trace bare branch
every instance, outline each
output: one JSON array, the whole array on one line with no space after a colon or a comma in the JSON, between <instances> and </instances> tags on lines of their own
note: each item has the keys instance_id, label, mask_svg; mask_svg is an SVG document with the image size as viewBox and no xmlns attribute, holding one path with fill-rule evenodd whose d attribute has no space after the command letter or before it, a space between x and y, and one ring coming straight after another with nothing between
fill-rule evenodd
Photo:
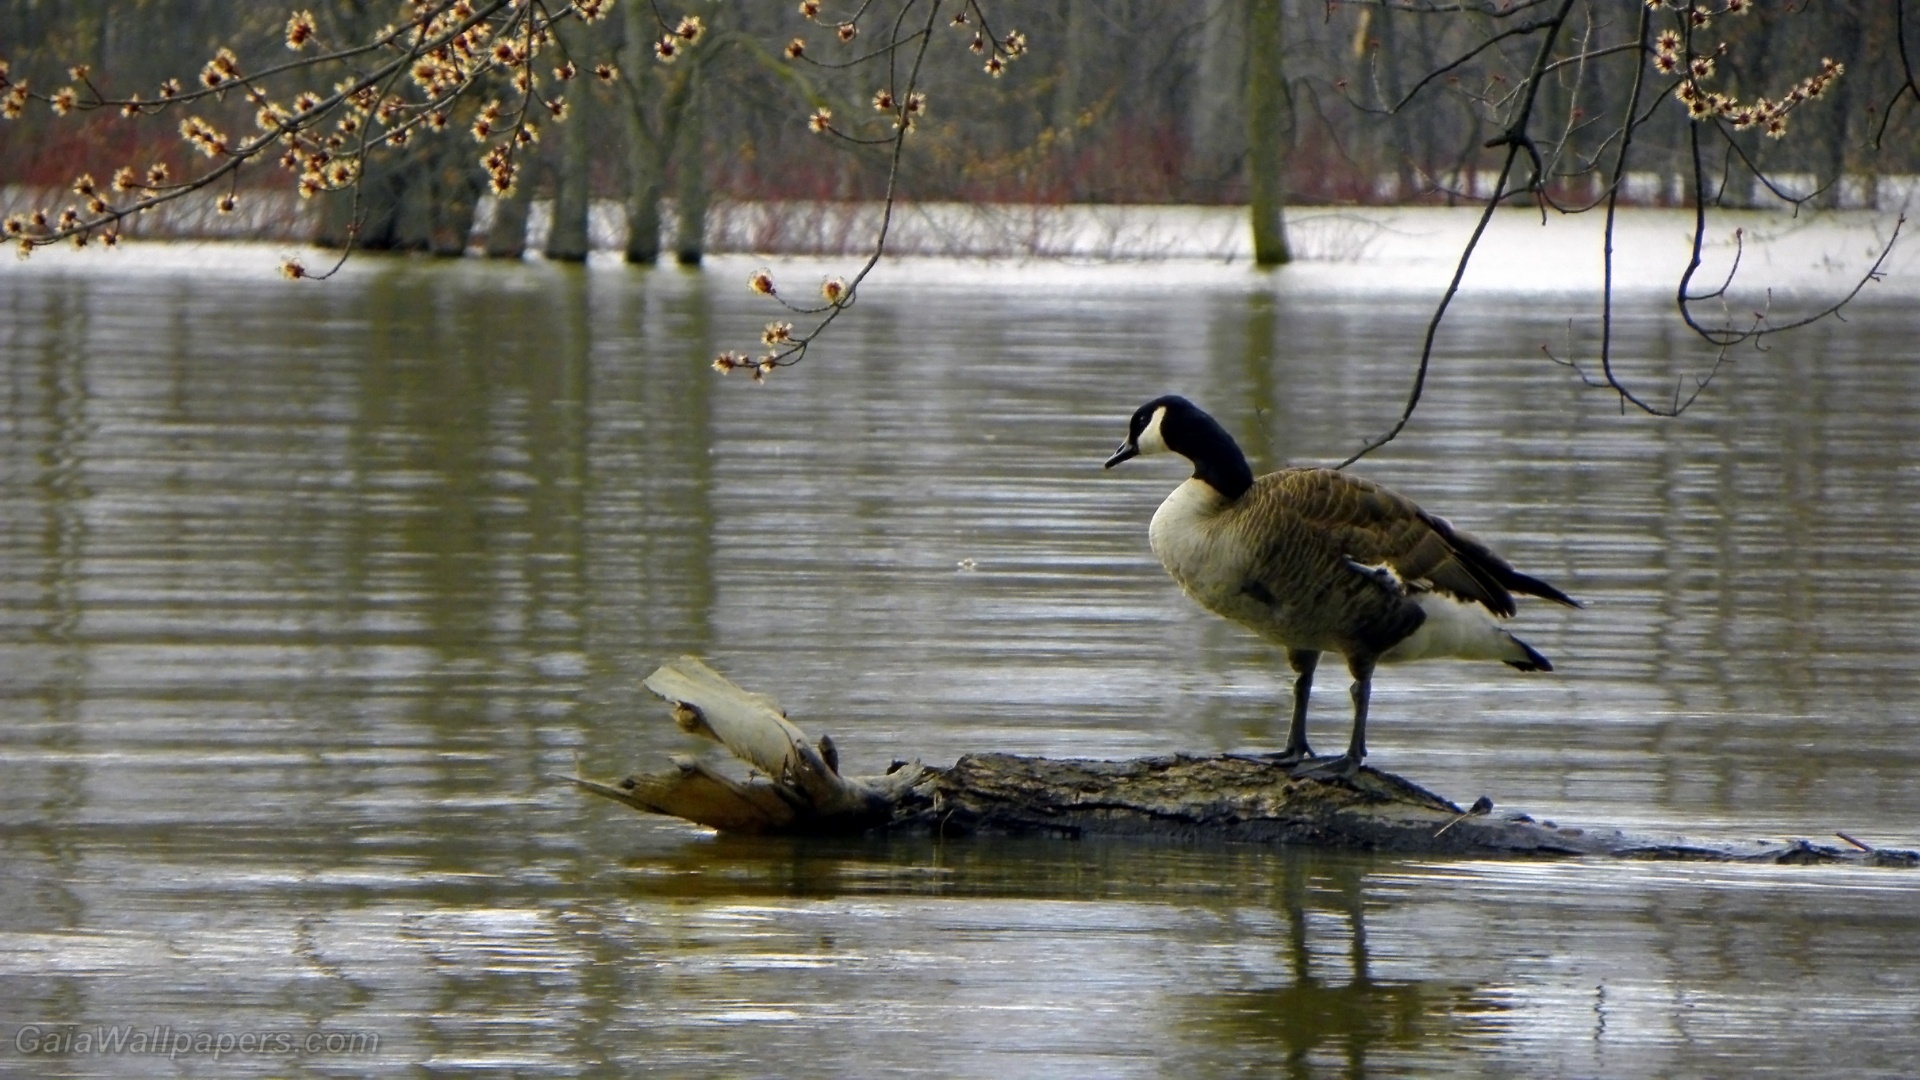
<instances>
[{"instance_id":1,"label":"bare branch","mask_svg":"<svg viewBox=\"0 0 1920 1080\"><path fill-rule=\"evenodd\" d=\"M1394 440L1404 430L1421 401L1431 364L1435 338L1452 299L1457 293L1471 258L1488 224L1501 202L1516 158L1527 142L1526 130L1536 101L1542 72L1549 60L1556 39L1575 0L1562 0L1560 7L1547 26L1548 32L1541 42L1529 75L1526 93L1505 133L1494 142L1507 144L1508 152L1493 191L1487 198L1479 219L1461 254L1454 273L1428 324L1413 383L1399 417L1389 430L1371 440L1335 467L1343 468Z\"/></svg>"},{"instance_id":2,"label":"bare branch","mask_svg":"<svg viewBox=\"0 0 1920 1080\"><path fill-rule=\"evenodd\" d=\"M757 271L749 282L754 290L774 297L791 312L819 317L813 328L802 334L794 334L790 323L770 323L762 341L773 350L756 360L729 351L716 358L713 366L723 374L737 367L750 367L757 381L776 368L792 366L804 359L811 346L857 300L859 287L884 256L897 204L901 163L908 138L924 105L918 81L941 8L938 2L926 0L926 21L917 31L906 30L905 18L919 0L909 0L893 24L891 45L879 54L887 56L890 63L902 44L917 42L901 95L889 106L895 125L880 223L869 256L849 281L834 277L822 287L825 306L799 306L778 294L768 271Z\"/></svg>"},{"instance_id":3,"label":"bare branch","mask_svg":"<svg viewBox=\"0 0 1920 1080\"><path fill-rule=\"evenodd\" d=\"M1450 72L1464 66L1476 56L1508 38L1530 35L1542 29L1558 30L1559 20L1543 19L1512 27L1488 38L1455 59L1431 71L1406 92L1399 101L1384 111L1391 113L1397 113L1406 107L1423 88ZM1563 17L1567 5L1562 6ZM1540 73L1535 71L1536 82Z\"/></svg>"},{"instance_id":4,"label":"bare branch","mask_svg":"<svg viewBox=\"0 0 1920 1080\"><path fill-rule=\"evenodd\" d=\"M1916 103L1920 103L1920 79L1916 78L1914 61L1910 55L1906 35L1906 0L1895 0L1894 23L1896 38L1896 50L1903 78L1901 83L1881 110L1881 116L1872 143L1877 150L1881 147L1895 108L1904 98L1912 97Z\"/></svg>"},{"instance_id":5,"label":"bare branch","mask_svg":"<svg viewBox=\"0 0 1920 1080\"><path fill-rule=\"evenodd\" d=\"M1328 0L1327 6L1329 10L1336 6L1380 9L1418 14L1472 14L1500 18L1506 18L1548 3L1550 0L1516 0L1510 3L1497 2L1471 3L1423 3L1416 0Z\"/></svg>"}]
</instances>

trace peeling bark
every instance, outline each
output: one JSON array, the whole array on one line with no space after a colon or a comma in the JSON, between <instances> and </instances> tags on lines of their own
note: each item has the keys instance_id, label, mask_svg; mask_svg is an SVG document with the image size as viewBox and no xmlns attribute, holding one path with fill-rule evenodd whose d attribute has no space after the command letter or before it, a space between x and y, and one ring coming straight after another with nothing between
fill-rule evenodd
<instances>
[{"instance_id":1,"label":"peeling bark","mask_svg":"<svg viewBox=\"0 0 1920 1080\"><path fill-rule=\"evenodd\" d=\"M1761 843L1645 836L1610 828L1559 826L1512 810L1496 811L1485 798L1467 810L1403 778L1366 767L1350 778L1294 778L1285 767L1258 757L1177 755L1114 762L970 753L947 769L900 761L882 777L842 777L833 743L824 736L816 745L767 696L744 691L694 657L663 664L644 684L671 704L681 729L720 743L754 772L741 780L693 757L675 757L672 772L632 775L616 783L566 777L581 788L647 812L668 815L729 832L809 834L909 831L946 836L977 834L1047 834L1065 837L1122 836L1189 842L1243 842L1427 855L1572 856L1917 867L1920 853L1905 850L1832 847L1801 840Z\"/></svg>"}]
</instances>

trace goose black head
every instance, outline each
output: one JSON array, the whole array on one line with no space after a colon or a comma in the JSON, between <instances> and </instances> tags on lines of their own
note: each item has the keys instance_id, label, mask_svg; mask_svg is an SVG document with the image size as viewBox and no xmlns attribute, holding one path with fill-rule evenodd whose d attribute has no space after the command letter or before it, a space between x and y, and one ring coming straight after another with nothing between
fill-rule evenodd
<instances>
[{"instance_id":1,"label":"goose black head","mask_svg":"<svg viewBox=\"0 0 1920 1080\"><path fill-rule=\"evenodd\" d=\"M1168 452L1179 453L1195 465L1194 476L1209 484L1230 500L1237 498L1253 485L1251 470L1234 440L1218 422L1190 401L1178 395L1166 395L1143 404L1132 414L1127 438L1104 464L1108 469L1133 457Z\"/></svg>"}]
</instances>

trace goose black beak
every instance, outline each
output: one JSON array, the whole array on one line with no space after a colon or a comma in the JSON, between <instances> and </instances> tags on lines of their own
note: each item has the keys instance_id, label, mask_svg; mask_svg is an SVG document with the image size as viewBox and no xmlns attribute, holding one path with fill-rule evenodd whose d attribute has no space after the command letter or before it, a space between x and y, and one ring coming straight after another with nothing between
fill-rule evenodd
<instances>
[{"instance_id":1,"label":"goose black beak","mask_svg":"<svg viewBox=\"0 0 1920 1080\"><path fill-rule=\"evenodd\" d=\"M1137 446L1131 439L1120 445L1113 455L1106 460L1104 467L1110 469L1116 465L1136 456L1139 452Z\"/></svg>"}]
</instances>

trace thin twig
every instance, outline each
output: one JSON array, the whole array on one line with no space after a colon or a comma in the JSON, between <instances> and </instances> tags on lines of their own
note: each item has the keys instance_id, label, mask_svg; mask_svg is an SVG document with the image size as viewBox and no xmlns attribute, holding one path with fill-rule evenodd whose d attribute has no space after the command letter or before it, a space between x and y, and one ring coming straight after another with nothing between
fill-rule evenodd
<instances>
[{"instance_id":1,"label":"thin twig","mask_svg":"<svg viewBox=\"0 0 1920 1080\"><path fill-rule=\"evenodd\" d=\"M1453 297L1457 294L1468 265L1487 226L1501 203L1514 162L1527 140L1526 131L1537 96L1541 71L1548 61L1555 41L1575 0L1563 0L1533 62L1526 94L1502 139L1508 146L1508 152L1493 190L1457 263L1455 271L1428 324L1413 383L1399 417L1387 432L1370 440L1357 451L1334 467L1342 469L1392 441L1404 430L1421 401L1432 360L1435 338Z\"/></svg>"}]
</instances>

